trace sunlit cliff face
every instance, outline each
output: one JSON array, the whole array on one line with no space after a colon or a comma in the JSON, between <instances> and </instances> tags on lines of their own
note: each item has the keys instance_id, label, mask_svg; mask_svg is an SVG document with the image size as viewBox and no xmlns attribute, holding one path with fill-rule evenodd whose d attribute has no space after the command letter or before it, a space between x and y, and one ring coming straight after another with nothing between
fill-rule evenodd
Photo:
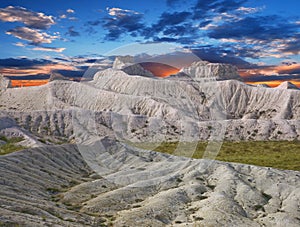
<instances>
[{"instance_id":1,"label":"sunlit cliff face","mask_svg":"<svg viewBox=\"0 0 300 227\"><path fill-rule=\"evenodd\" d=\"M153 62L142 62L144 63L139 63L144 69L150 71L154 76L161 77L166 77L175 74L179 72L179 69L176 68L172 66L165 64Z\"/></svg>"}]
</instances>

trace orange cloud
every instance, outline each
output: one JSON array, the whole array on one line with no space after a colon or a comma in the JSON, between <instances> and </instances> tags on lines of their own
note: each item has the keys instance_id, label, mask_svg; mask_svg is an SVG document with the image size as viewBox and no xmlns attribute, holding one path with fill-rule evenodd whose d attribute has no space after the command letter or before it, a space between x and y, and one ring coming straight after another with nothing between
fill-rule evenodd
<instances>
[{"instance_id":1,"label":"orange cloud","mask_svg":"<svg viewBox=\"0 0 300 227\"><path fill-rule=\"evenodd\" d=\"M0 73L5 75L12 76L25 76L32 75L45 74L49 74L54 70L78 70L74 67L69 65L59 64L47 64L49 65L44 65L36 66L33 68L24 69L16 68L0 68Z\"/></svg>"},{"instance_id":2,"label":"orange cloud","mask_svg":"<svg viewBox=\"0 0 300 227\"><path fill-rule=\"evenodd\" d=\"M271 87L276 87L280 85L283 81L275 80L273 81L269 81L253 82L247 82L247 84L257 85L258 84L266 84ZM300 88L300 81L295 81L291 80L288 82L291 82L299 88Z\"/></svg>"},{"instance_id":3,"label":"orange cloud","mask_svg":"<svg viewBox=\"0 0 300 227\"><path fill-rule=\"evenodd\" d=\"M285 65L273 66L268 66L262 67L255 69L243 70L245 69L240 69L239 72L242 77L245 77L253 75L265 75L269 76L273 75L286 74L299 73L300 71L300 63L296 63L298 64Z\"/></svg>"},{"instance_id":4,"label":"orange cloud","mask_svg":"<svg viewBox=\"0 0 300 227\"><path fill-rule=\"evenodd\" d=\"M34 86L38 86L43 85L48 83L48 80L11 80L12 86L13 87L21 87Z\"/></svg>"}]
</instances>

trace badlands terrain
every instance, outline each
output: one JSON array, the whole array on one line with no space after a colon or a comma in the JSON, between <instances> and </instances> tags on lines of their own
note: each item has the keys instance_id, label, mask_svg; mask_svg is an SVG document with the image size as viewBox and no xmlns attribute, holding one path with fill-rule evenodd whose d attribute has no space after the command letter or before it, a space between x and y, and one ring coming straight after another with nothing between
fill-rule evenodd
<instances>
[{"instance_id":1,"label":"badlands terrain","mask_svg":"<svg viewBox=\"0 0 300 227\"><path fill-rule=\"evenodd\" d=\"M132 57L118 57L111 68L97 72L91 81L79 82L69 81L58 76L46 85L35 87L11 88L8 79L0 77L0 135L6 138L19 137L23 139L18 145L28 148L24 150L0 156L1 179L0 196L0 226L270 226L300 226L300 172L241 164L212 161L223 141L267 141L271 140L300 141L300 92L298 88L286 82L276 88L248 85L242 82L235 67L224 64L214 64L202 61L196 62L168 78L158 78L138 64L134 64ZM206 159L191 159L194 150L177 150L183 156L175 156L137 148L131 144L143 142L159 143L168 141L191 142L196 141L210 141L215 144L206 154Z\"/></svg>"}]
</instances>

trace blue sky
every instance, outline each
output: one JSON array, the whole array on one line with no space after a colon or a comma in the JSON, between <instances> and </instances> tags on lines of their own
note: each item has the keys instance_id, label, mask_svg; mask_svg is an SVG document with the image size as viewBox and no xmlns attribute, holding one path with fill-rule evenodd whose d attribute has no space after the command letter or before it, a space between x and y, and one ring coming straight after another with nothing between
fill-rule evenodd
<instances>
[{"instance_id":1,"label":"blue sky","mask_svg":"<svg viewBox=\"0 0 300 227\"><path fill-rule=\"evenodd\" d=\"M17 62L24 63L19 59L34 60L38 59L45 65L45 58L48 63L56 59L71 59L83 56L88 59L98 55L102 55L118 47L132 43L152 43L165 42L189 49L200 58L214 62L232 63L252 74L260 74L264 72L268 74L292 74L297 80L300 70L300 60L299 56L300 48L300 0L281 1L257 0L157 0L152 1L124 0L91 0L87 1L77 0L58 0L46 1L26 0L0 1L0 56L2 64L0 68L11 66L10 61L15 60L13 65L17 66ZM289 68L285 71L280 71L282 65L285 70L288 64ZM10 59L7 65L5 63L5 59Z\"/></svg>"}]
</instances>

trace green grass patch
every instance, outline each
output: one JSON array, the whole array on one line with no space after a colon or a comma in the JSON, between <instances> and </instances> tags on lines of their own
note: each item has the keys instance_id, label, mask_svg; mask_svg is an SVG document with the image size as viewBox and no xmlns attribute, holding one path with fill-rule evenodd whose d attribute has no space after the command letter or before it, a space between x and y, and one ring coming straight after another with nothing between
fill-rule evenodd
<instances>
[{"instance_id":1,"label":"green grass patch","mask_svg":"<svg viewBox=\"0 0 300 227\"><path fill-rule=\"evenodd\" d=\"M216 158L216 160L249 164L261 166L300 171L300 141L249 141L235 142L225 141L222 145L221 149ZM168 142L164 142L160 144L142 143L134 144L130 144L143 149L149 149L164 153L190 157L201 159L207 146L208 142L188 143Z\"/></svg>"},{"instance_id":2,"label":"green grass patch","mask_svg":"<svg viewBox=\"0 0 300 227\"><path fill-rule=\"evenodd\" d=\"M5 143L7 144L0 145L0 155L4 155L10 153L18 151L27 148L16 144L19 142L23 140L25 140L21 137L10 138L10 139L3 136L0 136L0 140L7 142Z\"/></svg>"}]
</instances>

